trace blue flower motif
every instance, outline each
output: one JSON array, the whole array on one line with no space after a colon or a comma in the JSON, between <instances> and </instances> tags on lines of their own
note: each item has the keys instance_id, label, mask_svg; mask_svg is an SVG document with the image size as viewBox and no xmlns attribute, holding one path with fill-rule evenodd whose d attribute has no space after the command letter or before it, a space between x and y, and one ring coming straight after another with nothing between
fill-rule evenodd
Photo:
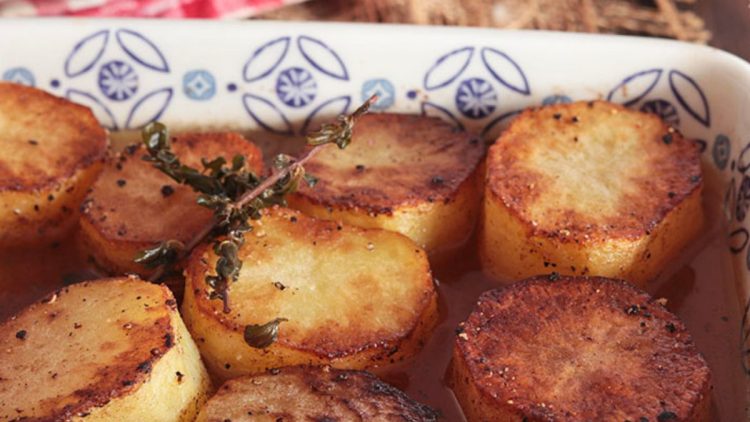
<instances>
[{"instance_id":1,"label":"blue flower motif","mask_svg":"<svg viewBox=\"0 0 750 422\"><path fill-rule=\"evenodd\" d=\"M31 71L26 68L22 67L15 67L17 68L12 68L5 71L2 76L3 80L29 86L35 86L35 79Z\"/></svg>"},{"instance_id":2,"label":"blue flower motif","mask_svg":"<svg viewBox=\"0 0 750 422\"><path fill-rule=\"evenodd\" d=\"M498 101L498 97L492 85L485 80L480 78L472 78L462 81L457 90L455 100L457 108L464 116L474 119L479 119L488 116L496 109Z\"/></svg>"},{"instance_id":3,"label":"blue flower motif","mask_svg":"<svg viewBox=\"0 0 750 422\"><path fill-rule=\"evenodd\" d=\"M311 73L303 68L295 67L291 67L281 72L277 78L276 87L276 92L279 99L288 106L298 108L305 106L315 99L317 92L317 84Z\"/></svg>"},{"instance_id":4,"label":"blue flower motif","mask_svg":"<svg viewBox=\"0 0 750 422\"><path fill-rule=\"evenodd\" d=\"M395 89L392 83L385 79L371 79L363 83L362 88L361 97L362 101L365 101L373 95L378 95L378 100L371 106L373 109L380 110L386 109L394 104L395 100Z\"/></svg>"},{"instance_id":5,"label":"blue flower motif","mask_svg":"<svg viewBox=\"0 0 750 422\"><path fill-rule=\"evenodd\" d=\"M199 101L205 101L210 99L216 94L216 85L215 80L212 74L205 70L194 70L186 73L183 78L183 91L188 98Z\"/></svg>"},{"instance_id":6,"label":"blue flower motif","mask_svg":"<svg viewBox=\"0 0 750 422\"><path fill-rule=\"evenodd\" d=\"M98 80L99 87L103 94L113 101L125 101L134 95L138 89L138 76L133 68L128 64L119 60L115 60L104 64L99 71Z\"/></svg>"},{"instance_id":7,"label":"blue flower motif","mask_svg":"<svg viewBox=\"0 0 750 422\"><path fill-rule=\"evenodd\" d=\"M679 125L680 119L676 108L668 101L661 99L658 99L650 101L643 104L640 109L641 111L655 114L661 118L667 123L674 126Z\"/></svg>"}]
</instances>

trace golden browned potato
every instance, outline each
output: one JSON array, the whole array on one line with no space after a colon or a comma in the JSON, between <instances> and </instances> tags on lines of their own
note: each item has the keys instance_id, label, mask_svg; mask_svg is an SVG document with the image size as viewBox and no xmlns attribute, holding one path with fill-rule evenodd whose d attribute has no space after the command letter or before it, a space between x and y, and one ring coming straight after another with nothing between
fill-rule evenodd
<instances>
[{"instance_id":1,"label":"golden browned potato","mask_svg":"<svg viewBox=\"0 0 750 422\"><path fill-rule=\"evenodd\" d=\"M102 129L89 109L30 87L9 83L0 82L0 143L2 150L0 157L0 247L28 245L57 240L66 235L77 220L78 209L87 190L101 169L107 146L106 130Z\"/></svg>"},{"instance_id":2,"label":"golden browned potato","mask_svg":"<svg viewBox=\"0 0 750 422\"><path fill-rule=\"evenodd\" d=\"M139 252L152 247L165 240L177 240L186 244L213 219L212 211L195 203L198 194L189 186L177 184L141 157L146 153L141 145L128 147L109 162L85 199L81 219L81 239L87 253L93 257L97 265L113 274L134 273L144 276L150 275L153 271L133 261ZM178 135L172 139L173 150L180 158L182 162L196 168L202 168L201 159L211 160L222 155L229 163L236 154L245 155L248 168L258 173L262 170L262 154L257 147L237 133L192 133Z\"/></svg>"},{"instance_id":3,"label":"golden browned potato","mask_svg":"<svg viewBox=\"0 0 750 422\"><path fill-rule=\"evenodd\" d=\"M437 297L425 252L402 234L376 229L363 229L308 217L297 211L280 208L266 209L261 219L252 223L254 227L238 254L243 264L238 281L230 284L229 297L230 313L224 313L222 301L209 298L210 288L205 281L206 275L213 275L217 258L211 245L200 246L191 256L185 270L186 285L182 310L187 326L196 340L209 370L221 380L278 367L300 364L329 364L338 368L359 369L382 366L411 356L418 350L435 325L437 317ZM245 326L265 324L277 318L286 318L278 327L278 340L265 349L252 348L244 339Z\"/></svg>"},{"instance_id":4,"label":"golden browned potato","mask_svg":"<svg viewBox=\"0 0 750 422\"><path fill-rule=\"evenodd\" d=\"M482 294L472 314L459 327L449 374L450 383L469 422L480 421L648 421L708 421L711 385L709 367L697 350L684 325L657 300L623 281L594 277L552 275L533 278Z\"/></svg>"},{"instance_id":5,"label":"golden browned potato","mask_svg":"<svg viewBox=\"0 0 750 422\"><path fill-rule=\"evenodd\" d=\"M289 206L315 217L339 221L367 228L383 228L407 235L430 253L454 248L467 239L472 232L477 218L481 194L481 176L479 168L485 152L484 144L476 137L464 132L455 130L452 126L436 118L395 114L370 114L362 117L354 127L352 143L343 151L331 145L319 152L304 168L320 180L314 187L304 186L289 198Z\"/></svg>"},{"instance_id":6,"label":"golden browned potato","mask_svg":"<svg viewBox=\"0 0 750 422\"><path fill-rule=\"evenodd\" d=\"M595 275L622 278L642 287L657 276L669 260L674 258L701 228L703 221L701 201L702 183L699 152L694 144L654 115L633 111L610 103L595 101L552 106L528 110L521 114L490 149L488 156L483 218L480 231L479 250L484 270L496 278L516 279L552 271L564 274Z\"/></svg>"},{"instance_id":7,"label":"golden browned potato","mask_svg":"<svg viewBox=\"0 0 750 422\"><path fill-rule=\"evenodd\" d=\"M3 355L0 370L0 420L71 421L192 421L210 392L210 381L195 345L180 318L173 296L167 288L132 278L120 278L81 283L63 288L40 302L32 305L0 325L0 349Z\"/></svg>"},{"instance_id":8,"label":"golden browned potato","mask_svg":"<svg viewBox=\"0 0 750 422\"><path fill-rule=\"evenodd\" d=\"M267 373L234 379L226 382L204 406L196 422L239 422L314 421L334 421L417 422L438 421L438 415L434 410L411 399L399 390L381 381L367 372L317 367L298 366L272 370Z\"/></svg>"}]
</instances>

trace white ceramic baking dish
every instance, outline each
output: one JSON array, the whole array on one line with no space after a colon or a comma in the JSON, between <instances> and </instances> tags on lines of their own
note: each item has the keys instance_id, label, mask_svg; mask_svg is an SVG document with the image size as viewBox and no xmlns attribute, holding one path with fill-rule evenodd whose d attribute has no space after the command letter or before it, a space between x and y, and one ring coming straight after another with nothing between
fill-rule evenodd
<instances>
[{"instance_id":1,"label":"white ceramic baking dish","mask_svg":"<svg viewBox=\"0 0 750 422\"><path fill-rule=\"evenodd\" d=\"M724 210L710 214L712 232L686 253L686 257L652 293L676 298L670 306L684 319L713 370L715 417L727 422L747 419L750 362L750 217L750 64L719 50L677 42L631 37L434 27L260 22L235 22L36 19L0 21L0 77L35 86L90 106L104 125L113 130L135 129L157 118L174 128L215 127L257 130L283 135L301 134L324 118L350 110L373 93L381 95L375 109L436 115L492 139L518 110L547 103L602 98L656 113L702 144L705 165L708 208ZM441 403L413 387L407 389L414 397L440 407ZM444 368L435 368L437 383Z\"/></svg>"}]
</instances>

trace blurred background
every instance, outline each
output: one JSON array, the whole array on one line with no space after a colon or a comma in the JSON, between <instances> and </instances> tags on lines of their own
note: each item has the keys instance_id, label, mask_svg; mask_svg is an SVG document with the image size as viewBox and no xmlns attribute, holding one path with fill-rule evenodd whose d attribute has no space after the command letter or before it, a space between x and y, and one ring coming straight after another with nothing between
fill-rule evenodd
<instances>
[{"instance_id":1,"label":"blurred background","mask_svg":"<svg viewBox=\"0 0 750 422\"><path fill-rule=\"evenodd\" d=\"M185 18L309 20L377 22L472 26L523 29L539 29L599 33L613 33L671 38L712 45L750 60L750 0L469 0L171 0L0 0L0 16L91 16Z\"/></svg>"}]
</instances>

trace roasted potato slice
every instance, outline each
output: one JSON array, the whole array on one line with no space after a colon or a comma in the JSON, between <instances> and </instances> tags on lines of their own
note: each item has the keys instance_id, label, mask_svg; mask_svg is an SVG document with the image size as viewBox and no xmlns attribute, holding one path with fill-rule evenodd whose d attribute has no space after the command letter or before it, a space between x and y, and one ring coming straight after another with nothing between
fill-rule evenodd
<instances>
[{"instance_id":1,"label":"roasted potato slice","mask_svg":"<svg viewBox=\"0 0 750 422\"><path fill-rule=\"evenodd\" d=\"M658 301L623 281L601 278L552 276L534 278L482 294L472 314L459 328L449 373L449 381L469 421L669 421L707 421L710 398L710 371L683 324Z\"/></svg>"},{"instance_id":2,"label":"roasted potato slice","mask_svg":"<svg viewBox=\"0 0 750 422\"><path fill-rule=\"evenodd\" d=\"M0 157L0 247L31 245L58 240L63 237L76 222L78 209L87 190L101 169L107 146L106 130L102 129L89 109L30 87L0 81L0 142L3 148Z\"/></svg>"},{"instance_id":3,"label":"roasted potato slice","mask_svg":"<svg viewBox=\"0 0 750 422\"><path fill-rule=\"evenodd\" d=\"M186 244L212 220L212 211L196 203L197 194L189 186L177 184L141 157L146 153L142 147L133 145L118 154L109 162L85 199L81 217L81 238L86 252L94 258L96 264L112 274L134 273L143 276L149 276L153 271L133 261L140 251L154 246L164 240L177 240ZM220 156L231 162L236 154L245 155L248 168L258 173L262 170L262 154L257 147L238 134L227 132L223 133L187 133L172 137L172 147L183 163L196 168L202 168L201 159L211 160Z\"/></svg>"},{"instance_id":4,"label":"roasted potato slice","mask_svg":"<svg viewBox=\"0 0 750 422\"><path fill-rule=\"evenodd\" d=\"M320 180L314 187L303 186L289 198L290 206L314 217L340 221L366 228L383 228L405 234L431 253L456 247L468 238L473 231L479 208L481 192L481 176L479 168L485 152L485 146L479 139L465 132L455 130L452 126L438 119L413 115L387 114L368 114L359 119L354 128L352 142L344 151L330 145L320 152L304 167Z\"/></svg>"},{"instance_id":5,"label":"roasted potato slice","mask_svg":"<svg viewBox=\"0 0 750 422\"><path fill-rule=\"evenodd\" d=\"M630 110L610 103L595 101L552 106L528 110L521 114L490 149L488 156L483 218L480 231L479 250L485 272L498 278L516 279L552 271L564 274L595 275L622 278L640 286L655 278L663 268L699 231L703 222L701 196L703 187L699 153L694 144L654 115Z\"/></svg>"},{"instance_id":6,"label":"roasted potato slice","mask_svg":"<svg viewBox=\"0 0 750 422\"><path fill-rule=\"evenodd\" d=\"M314 367L298 366L273 370L267 373L234 379L226 382L204 406L196 422L245 422L262 421L275 422L281 419L285 421L340 421L417 422L438 421L438 415L434 410L411 399L399 390L381 381L369 372L333 369L329 367Z\"/></svg>"},{"instance_id":7,"label":"roasted potato slice","mask_svg":"<svg viewBox=\"0 0 750 422\"><path fill-rule=\"evenodd\" d=\"M80 283L64 288L30 307L0 325L0 346L3 355L0 367L0 420L74 421L192 421L200 407L210 393L211 385L197 349L179 316L174 298L167 288L132 278L122 278Z\"/></svg>"},{"instance_id":8,"label":"roasted potato slice","mask_svg":"<svg viewBox=\"0 0 750 422\"><path fill-rule=\"evenodd\" d=\"M222 301L208 298L211 290L205 280L207 275L213 275L217 258L211 245L200 246L191 256L185 270L186 284L182 310L187 325L196 340L210 372L222 380L271 368L300 364L327 364L344 369L360 369L384 365L413 355L420 347L435 325L437 317L436 293L425 252L402 234L376 229L364 229L312 218L295 211L276 207L265 210L261 220L251 222L254 227L239 252L239 258L243 263L238 281L230 284L229 296L230 313L224 313ZM252 348L244 339L245 326L265 324L277 318L286 318L286 322L280 323L277 341L265 349Z\"/></svg>"}]
</instances>

